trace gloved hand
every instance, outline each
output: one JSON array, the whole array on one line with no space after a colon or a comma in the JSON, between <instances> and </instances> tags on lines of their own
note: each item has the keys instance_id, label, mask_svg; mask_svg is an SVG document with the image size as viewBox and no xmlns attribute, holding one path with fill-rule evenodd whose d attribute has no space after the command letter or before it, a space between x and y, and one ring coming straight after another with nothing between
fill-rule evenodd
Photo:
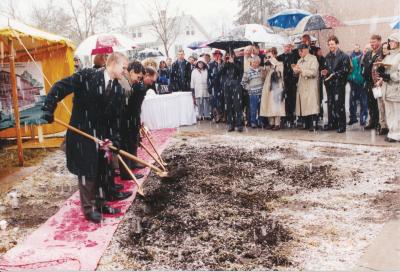
<instances>
[{"instance_id":1,"label":"gloved hand","mask_svg":"<svg viewBox=\"0 0 400 272\"><path fill-rule=\"evenodd\" d=\"M378 74L384 74L385 72L385 67L381 65L379 66L378 66L376 70Z\"/></svg>"},{"instance_id":2,"label":"gloved hand","mask_svg":"<svg viewBox=\"0 0 400 272\"><path fill-rule=\"evenodd\" d=\"M386 74L381 75L381 78L384 79L382 80L386 82L390 81L390 74L384 73Z\"/></svg>"},{"instance_id":3,"label":"gloved hand","mask_svg":"<svg viewBox=\"0 0 400 272\"><path fill-rule=\"evenodd\" d=\"M42 114L41 119L46 120L48 124L50 124L54 122L54 114L52 112L44 110Z\"/></svg>"},{"instance_id":4,"label":"gloved hand","mask_svg":"<svg viewBox=\"0 0 400 272\"><path fill-rule=\"evenodd\" d=\"M379 75L379 77L383 79L383 81L387 82L388 81L390 80L390 74L385 73L385 72L384 68L383 70L378 71Z\"/></svg>"}]
</instances>

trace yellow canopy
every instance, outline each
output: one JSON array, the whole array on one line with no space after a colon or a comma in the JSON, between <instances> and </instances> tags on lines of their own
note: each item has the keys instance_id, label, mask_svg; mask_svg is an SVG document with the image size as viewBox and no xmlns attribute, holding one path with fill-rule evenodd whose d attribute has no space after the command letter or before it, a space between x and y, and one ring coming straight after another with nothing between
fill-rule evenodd
<instances>
[{"instance_id":1,"label":"yellow canopy","mask_svg":"<svg viewBox=\"0 0 400 272\"><path fill-rule=\"evenodd\" d=\"M31 60L25 49L27 49L36 62L41 62L42 69L44 76L49 82L45 79L45 88L46 94L50 88L49 83L52 84L58 80L72 74L74 70L73 51L76 49L71 41L63 37L40 30L4 16L0 15L0 41L4 46L4 52L5 56L9 55L10 50L9 45L9 40L12 39L16 55L15 62L30 62ZM72 106L72 97L70 96L63 100L67 110L63 105L59 105L54 116L68 123ZM57 124L43 125L43 134L53 134L65 130L65 128ZM11 137L16 137L16 130L12 128L0 131L0 138ZM30 136L27 130L22 129L22 136ZM4 62L8 63L7 57Z\"/></svg>"}]
</instances>

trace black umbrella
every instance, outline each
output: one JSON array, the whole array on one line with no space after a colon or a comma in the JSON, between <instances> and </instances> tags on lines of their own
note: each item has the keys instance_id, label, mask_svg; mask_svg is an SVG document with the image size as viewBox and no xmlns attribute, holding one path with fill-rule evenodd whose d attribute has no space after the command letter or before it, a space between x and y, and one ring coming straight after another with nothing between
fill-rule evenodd
<instances>
[{"instance_id":1,"label":"black umbrella","mask_svg":"<svg viewBox=\"0 0 400 272\"><path fill-rule=\"evenodd\" d=\"M228 52L232 51L234 49L246 46L252 44L252 41L245 37L245 28L244 26L242 27L238 27L231 31L225 35L221 36L207 44L209 47L216 48L224 50Z\"/></svg>"}]
</instances>

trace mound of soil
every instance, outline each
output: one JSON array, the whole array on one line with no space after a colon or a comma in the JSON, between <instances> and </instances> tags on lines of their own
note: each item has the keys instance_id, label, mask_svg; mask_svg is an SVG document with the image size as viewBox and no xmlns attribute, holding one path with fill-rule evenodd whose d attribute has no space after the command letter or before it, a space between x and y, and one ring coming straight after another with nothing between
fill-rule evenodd
<instances>
[{"instance_id":1,"label":"mound of soil","mask_svg":"<svg viewBox=\"0 0 400 272\"><path fill-rule=\"evenodd\" d=\"M259 149L250 151L245 149L220 146L202 147L182 145L178 148L172 148L164 153L169 169L175 169L169 178L160 180L154 176L149 177L145 189L146 196L132 206L135 215L130 232L119 240L121 247L127 250L130 261L129 269L153 269L157 268L193 270L197 269L216 270L232 270L268 269L278 266L290 266L291 262L282 248L284 244L292 239L291 232L272 216L269 203L285 194L282 190L274 190L275 186L281 183L303 190L336 186L338 179L330 165L322 165L311 167L303 165L286 165L280 160L271 160L269 155L273 152L290 152L286 149L278 150Z\"/></svg>"}]
</instances>

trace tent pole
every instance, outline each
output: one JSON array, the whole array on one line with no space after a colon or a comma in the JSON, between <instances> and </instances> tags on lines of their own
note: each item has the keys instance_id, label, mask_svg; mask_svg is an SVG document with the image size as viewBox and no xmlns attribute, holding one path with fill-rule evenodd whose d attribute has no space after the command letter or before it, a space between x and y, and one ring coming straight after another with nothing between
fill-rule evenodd
<instances>
[{"instance_id":1,"label":"tent pole","mask_svg":"<svg viewBox=\"0 0 400 272\"><path fill-rule=\"evenodd\" d=\"M14 54L13 41L11 38L9 41L10 55L9 54L10 71L10 78L12 93L12 99L14 111L15 120L15 124L17 139L18 153L19 165L22 166L24 165L23 151L22 142L21 128L20 123L19 109L18 102L17 83L16 82L15 63Z\"/></svg>"}]
</instances>

